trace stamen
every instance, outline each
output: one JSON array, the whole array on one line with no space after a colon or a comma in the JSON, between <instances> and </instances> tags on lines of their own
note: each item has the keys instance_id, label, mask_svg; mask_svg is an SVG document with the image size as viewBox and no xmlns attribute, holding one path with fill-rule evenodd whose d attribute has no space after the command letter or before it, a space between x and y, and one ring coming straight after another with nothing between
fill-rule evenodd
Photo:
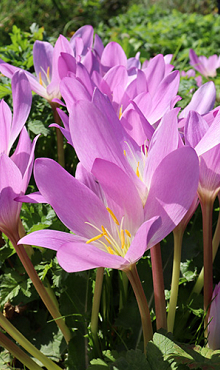
<instances>
[{"instance_id":1,"label":"stamen","mask_svg":"<svg viewBox=\"0 0 220 370\"><path fill-rule=\"evenodd\" d=\"M39 72L39 82L43 87L42 75L41 77L41 72Z\"/></svg>"},{"instance_id":2,"label":"stamen","mask_svg":"<svg viewBox=\"0 0 220 370\"><path fill-rule=\"evenodd\" d=\"M92 224L86 221L84 222L89 225L95 229L100 233L101 233L101 230L99 228Z\"/></svg>"},{"instance_id":3,"label":"stamen","mask_svg":"<svg viewBox=\"0 0 220 370\"><path fill-rule=\"evenodd\" d=\"M125 243L125 238L124 231L122 228L121 233L121 248L124 249Z\"/></svg>"},{"instance_id":4,"label":"stamen","mask_svg":"<svg viewBox=\"0 0 220 370\"><path fill-rule=\"evenodd\" d=\"M49 77L50 67L48 65L47 70L47 79L49 82Z\"/></svg>"},{"instance_id":5,"label":"stamen","mask_svg":"<svg viewBox=\"0 0 220 370\"><path fill-rule=\"evenodd\" d=\"M119 119L121 119L122 113L122 105L119 110Z\"/></svg>"},{"instance_id":6,"label":"stamen","mask_svg":"<svg viewBox=\"0 0 220 370\"><path fill-rule=\"evenodd\" d=\"M112 247L107 247L107 251L111 254L115 254L114 253L111 248Z\"/></svg>"},{"instance_id":7,"label":"stamen","mask_svg":"<svg viewBox=\"0 0 220 370\"><path fill-rule=\"evenodd\" d=\"M110 214L114 222L118 225L119 225L119 223L116 217L112 211L109 207L106 207L107 210Z\"/></svg>"},{"instance_id":8,"label":"stamen","mask_svg":"<svg viewBox=\"0 0 220 370\"><path fill-rule=\"evenodd\" d=\"M111 245L112 245L111 241L108 239L110 238L108 238L104 235L105 238L107 242Z\"/></svg>"},{"instance_id":9,"label":"stamen","mask_svg":"<svg viewBox=\"0 0 220 370\"><path fill-rule=\"evenodd\" d=\"M103 234L101 234L97 235L97 236L92 238L87 241L86 240L86 244L88 244L101 238L102 236L103 238Z\"/></svg>"},{"instance_id":10,"label":"stamen","mask_svg":"<svg viewBox=\"0 0 220 370\"><path fill-rule=\"evenodd\" d=\"M109 230L106 230L108 235L108 238L106 240L110 242L111 247L113 248L117 255L121 255L121 249L117 242L113 237L108 231Z\"/></svg>"},{"instance_id":11,"label":"stamen","mask_svg":"<svg viewBox=\"0 0 220 370\"><path fill-rule=\"evenodd\" d=\"M138 177L139 178L140 178L139 165L139 161L136 169L136 174Z\"/></svg>"},{"instance_id":12,"label":"stamen","mask_svg":"<svg viewBox=\"0 0 220 370\"><path fill-rule=\"evenodd\" d=\"M131 236L130 232L126 229L124 230L128 237L132 237Z\"/></svg>"},{"instance_id":13,"label":"stamen","mask_svg":"<svg viewBox=\"0 0 220 370\"><path fill-rule=\"evenodd\" d=\"M107 233L103 225L101 227L103 234L103 235L107 235Z\"/></svg>"},{"instance_id":14,"label":"stamen","mask_svg":"<svg viewBox=\"0 0 220 370\"><path fill-rule=\"evenodd\" d=\"M126 156L126 151L124 149L123 154L124 152L124 156Z\"/></svg>"}]
</instances>

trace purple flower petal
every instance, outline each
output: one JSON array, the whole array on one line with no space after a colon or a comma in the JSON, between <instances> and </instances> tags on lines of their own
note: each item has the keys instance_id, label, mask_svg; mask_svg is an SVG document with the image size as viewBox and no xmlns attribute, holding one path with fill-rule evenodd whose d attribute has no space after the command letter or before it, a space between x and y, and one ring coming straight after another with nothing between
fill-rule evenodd
<instances>
[{"instance_id":1,"label":"purple flower petal","mask_svg":"<svg viewBox=\"0 0 220 370\"><path fill-rule=\"evenodd\" d=\"M10 148L19 134L27 119L31 108L32 100L32 96L30 84L24 72L18 71L13 75L12 80L12 85L13 107L13 119L11 127L9 146Z\"/></svg>"},{"instance_id":2,"label":"purple flower petal","mask_svg":"<svg viewBox=\"0 0 220 370\"><path fill-rule=\"evenodd\" d=\"M125 256L125 258L133 263L136 262L142 257L146 250L154 246L155 245L154 241L153 244L151 241L154 235L158 229L161 225L161 220L159 216L158 216L144 222L138 230Z\"/></svg>"},{"instance_id":3,"label":"purple flower petal","mask_svg":"<svg viewBox=\"0 0 220 370\"><path fill-rule=\"evenodd\" d=\"M162 225L154 237L155 244L161 240L173 230L176 225L180 222L190 207L193 201L197 191L199 175L199 163L198 158L194 150L189 147L182 147L168 154L161 162L154 172L151 182L148 197L145 206L145 219L149 219L158 215L160 215L162 220Z\"/></svg>"},{"instance_id":4,"label":"purple flower petal","mask_svg":"<svg viewBox=\"0 0 220 370\"><path fill-rule=\"evenodd\" d=\"M86 270L101 267L120 269L122 269L126 263L129 267L129 262L122 257L105 252L99 249L91 244L87 244L78 242L73 243L66 243L61 246L57 253L57 258L59 263L64 270L68 272L74 272Z\"/></svg>"},{"instance_id":5,"label":"purple flower petal","mask_svg":"<svg viewBox=\"0 0 220 370\"><path fill-rule=\"evenodd\" d=\"M109 215L105 207L99 198L86 186L77 180L67 172L56 162L50 159L44 158L40 158L35 161L35 166L34 170L35 178L39 191L45 199L54 209L60 219L67 227L78 235L80 235L90 239L96 234L97 236L97 231L86 223L90 223L99 227L99 229L103 223L109 228ZM65 188L65 198L63 192Z\"/></svg>"},{"instance_id":6,"label":"purple flower petal","mask_svg":"<svg viewBox=\"0 0 220 370\"><path fill-rule=\"evenodd\" d=\"M21 239L19 240L18 245L22 244L33 245L40 247L44 247L53 250L58 251L59 248L65 243L71 242L75 240L76 237L72 234L71 234L64 232L53 230L40 230L31 233L25 236Z\"/></svg>"}]
</instances>

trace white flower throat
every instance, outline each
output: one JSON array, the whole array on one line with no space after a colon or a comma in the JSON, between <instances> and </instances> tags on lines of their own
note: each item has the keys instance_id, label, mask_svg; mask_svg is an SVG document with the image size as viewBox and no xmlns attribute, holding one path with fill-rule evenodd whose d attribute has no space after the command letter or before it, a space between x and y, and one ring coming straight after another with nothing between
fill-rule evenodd
<instances>
[{"instance_id":1,"label":"white flower throat","mask_svg":"<svg viewBox=\"0 0 220 370\"><path fill-rule=\"evenodd\" d=\"M114 227L116 232L115 236L106 228L102 224L100 229L88 222L85 223L96 229L99 233L98 235L86 241L87 244L94 242L98 242L100 249L104 250L111 254L120 256L124 257L128 250L130 246L131 242L131 235L129 231L123 227L124 218L123 216L120 224L118 220L115 215L109 207L106 208L110 215L114 223Z\"/></svg>"}]
</instances>

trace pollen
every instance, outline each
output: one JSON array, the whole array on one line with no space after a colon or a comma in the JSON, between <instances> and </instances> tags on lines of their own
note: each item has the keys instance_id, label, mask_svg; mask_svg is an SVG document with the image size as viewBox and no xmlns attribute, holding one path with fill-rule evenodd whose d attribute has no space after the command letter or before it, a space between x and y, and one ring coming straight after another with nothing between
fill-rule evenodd
<instances>
[{"instance_id":1,"label":"pollen","mask_svg":"<svg viewBox=\"0 0 220 370\"><path fill-rule=\"evenodd\" d=\"M122 105L119 110L119 119L121 119L122 113Z\"/></svg>"},{"instance_id":2,"label":"pollen","mask_svg":"<svg viewBox=\"0 0 220 370\"><path fill-rule=\"evenodd\" d=\"M136 174L138 177L139 179L140 177L139 165L139 161L136 169Z\"/></svg>"},{"instance_id":3,"label":"pollen","mask_svg":"<svg viewBox=\"0 0 220 370\"><path fill-rule=\"evenodd\" d=\"M116 224L117 225L119 225L119 222L116 217L112 211L109 207L106 207L107 210L110 214L113 220Z\"/></svg>"},{"instance_id":4,"label":"pollen","mask_svg":"<svg viewBox=\"0 0 220 370\"><path fill-rule=\"evenodd\" d=\"M105 229L103 225L102 224L101 229L102 231L104 236L107 235L106 229Z\"/></svg>"},{"instance_id":5,"label":"pollen","mask_svg":"<svg viewBox=\"0 0 220 370\"><path fill-rule=\"evenodd\" d=\"M130 232L126 229L124 230L128 237L132 237L131 236Z\"/></svg>"},{"instance_id":6,"label":"pollen","mask_svg":"<svg viewBox=\"0 0 220 370\"><path fill-rule=\"evenodd\" d=\"M87 241L86 240L86 244L88 244L101 238L102 236L103 238L103 234L100 234L92 238Z\"/></svg>"},{"instance_id":7,"label":"pollen","mask_svg":"<svg viewBox=\"0 0 220 370\"><path fill-rule=\"evenodd\" d=\"M43 84L41 72L39 72L39 82L43 87Z\"/></svg>"},{"instance_id":8,"label":"pollen","mask_svg":"<svg viewBox=\"0 0 220 370\"><path fill-rule=\"evenodd\" d=\"M121 248L124 249L125 245L125 239L124 230L122 229L120 233L121 235L120 234L121 238Z\"/></svg>"},{"instance_id":9,"label":"pollen","mask_svg":"<svg viewBox=\"0 0 220 370\"><path fill-rule=\"evenodd\" d=\"M90 243L95 242L96 246L102 250L104 250L108 253L124 257L129 249L131 242L131 234L128 230L123 227L124 219L124 215L122 218L120 223L115 215L112 210L108 206L106 208L112 218L114 222L111 226L111 229L106 228L103 224L100 228L88 222L84 222L92 227L97 231L98 231L98 235L97 235L90 239L86 241L86 245Z\"/></svg>"},{"instance_id":10,"label":"pollen","mask_svg":"<svg viewBox=\"0 0 220 370\"><path fill-rule=\"evenodd\" d=\"M113 249L112 251L111 247L107 247L107 251L111 254L114 254Z\"/></svg>"},{"instance_id":11,"label":"pollen","mask_svg":"<svg viewBox=\"0 0 220 370\"><path fill-rule=\"evenodd\" d=\"M47 70L47 78L49 82L49 79L50 67L48 65Z\"/></svg>"}]
</instances>

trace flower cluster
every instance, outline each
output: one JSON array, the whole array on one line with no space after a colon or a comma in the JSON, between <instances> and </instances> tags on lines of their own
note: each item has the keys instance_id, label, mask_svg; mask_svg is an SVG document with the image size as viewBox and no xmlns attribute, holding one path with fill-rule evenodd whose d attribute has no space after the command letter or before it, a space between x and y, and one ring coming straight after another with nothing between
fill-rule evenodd
<instances>
[{"instance_id":1,"label":"flower cluster","mask_svg":"<svg viewBox=\"0 0 220 370\"><path fill-rule=\"evenodd\" d=\"M178 94L180 74L171 63L172 56L158 55L141 64L138 54L129 60L119 44L111 42L104 47L98 35L94 35L92 26L84 26L78 30L70 40L60 35L54 47L47 42L35 41L33 53L36 76L0 60L0 71L12 80L14 111L12 120L10 110L4 101L0 102L2 128L0 166L1 177L0 186L0 229L9 237L18 240L18 222L21 205L18 201L46 202L51 205L62 222L72 232L68 233L52 230L42 230L34 232L21 239L19 243L31 244L55 250L59 264L69 273L101 267L123 270L130 277L136 263L148 249L152 248L183 222L187 223L200 202L203 210L208 203L211 208L220 188L220 107L215 107L215 87L212 81L202 85L201 81L189 104L182 111L175 105L181 98ZM39 192L30 196L24 197L32 169L35 141L31 143L24 125L31 107L31 89L46 99L57 111L63 124L55 123L77 154L79 161L75 176L70 175L61 165L49 158L39 158L35 160L34 175ZM219 67L219 59L215 55L208 60L203 57L198 58L192 49L190 55L190 64L206 77L215 75L215 69ZM205 279L209 274L211 281L210 264L212 257L210 243L204 243L204 254L209 262L204 261ZM205 310L211 302L210 289L204 284ZM20 139L14 153L10 157L10 149L21 131ZM136 297L141 311L140 297ZM59 107L65 106L67 114Z\"/></svg>"}]
</instances>

